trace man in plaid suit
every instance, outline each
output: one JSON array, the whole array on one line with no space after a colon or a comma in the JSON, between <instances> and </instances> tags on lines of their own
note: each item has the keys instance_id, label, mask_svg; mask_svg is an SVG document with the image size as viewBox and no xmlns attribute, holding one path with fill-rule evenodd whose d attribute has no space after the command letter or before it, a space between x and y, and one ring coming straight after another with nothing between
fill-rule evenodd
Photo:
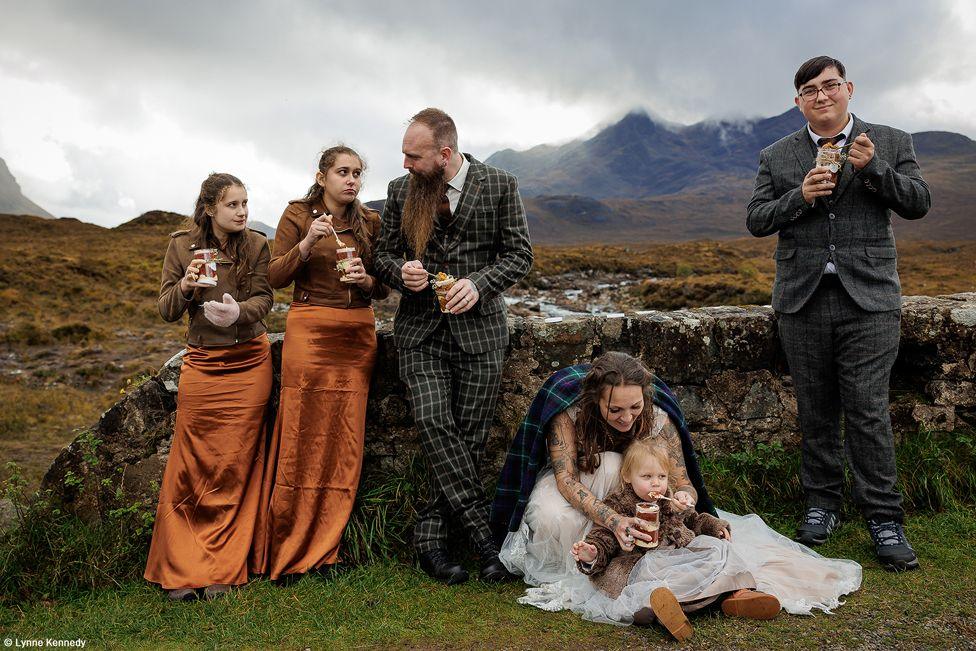
<instances>
[{"instance_id":1,"label":"man in plaid suit","mask_svg":"<svg viewBox=\"0 0 976 651\"><path fill-rule=\"evenodd\" d=\"M431 498L419 514L413 541L423 570L436 579L452 585L467 580L468 574L447 552L448 524L457 523L465 530L481 560L481 579L493 582L507 577L488 525L489 503L478 473L491 421L494 414L509 331L502 292L527 275L533 260L526 219L515 177L458 151L456 125L444 111L428 108L413 116L403 138L404 167L410 173L389 183L375 265L382 280L402 293L394 324L394 338L398 348L400 377L406 383L421 446L430 474ZM439 271L459 279L447 293L447 313L442 312L430 282Z\"/></svg>"},{"instance_id":2,"label":"man in plaid suit","mask_svg":"<svg viewBox=\"0 0 976 651\"><path fill-rule=\"evenodd\" d=\"M758 237L777 233L776 274L772 297L780 337L793 378L803 439L801 479L806 495L806 514L795 539L809 545L822 544L840 523L845 453L853 481L853 497L867 521L878 559L889 570L917 569L918 559L904 535L901 496L896 488L896 466L889 410L889 381L899 344L901 299L891 212L909 220L923 217L930 207L930 195L916 160L910 135L887 126L867 123L847 112L855 85L846 79L843 63L823 55L805 62L795 74L796 103L809 124L761 151L754 194L748 208L747 227ZM839 170L814 166L817 150L828 143L850 153L847 161L840 159Z\"/></svg>"}]
</instances>

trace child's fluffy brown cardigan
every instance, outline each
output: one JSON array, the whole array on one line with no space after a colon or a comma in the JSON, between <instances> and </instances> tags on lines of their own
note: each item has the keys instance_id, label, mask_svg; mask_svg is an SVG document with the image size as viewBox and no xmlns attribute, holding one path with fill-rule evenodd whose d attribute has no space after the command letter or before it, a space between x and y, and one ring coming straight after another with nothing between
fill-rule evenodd
<instances>
[{"instance_id":1,"label":"child's fluffy brown cardigan","mask_svg":"<svg viewBox=\"0 0 976 651\"><path fill-rule=\"evenodd\" d=\"M597 548L597 555L592 563L577 562L578 570L588 575L597 588L615 599L626 585L630 574L637 562L648 552L653 552L657 549L647 549L637 546L631 551L624 551L613 532L604 526L595 524L584 540ZM716 537L723 528L731 528L728 522L706 513L698 513L691 509L680 511L673 510L671 501L659 500L661 507L659 537L659 547L669 546L677 548L686 546L698 535L708 535ZM603 500L606 505L621 515L629 516L634 514L636 505L640 500L627 483Z\"/></svg>"}]
</instances>

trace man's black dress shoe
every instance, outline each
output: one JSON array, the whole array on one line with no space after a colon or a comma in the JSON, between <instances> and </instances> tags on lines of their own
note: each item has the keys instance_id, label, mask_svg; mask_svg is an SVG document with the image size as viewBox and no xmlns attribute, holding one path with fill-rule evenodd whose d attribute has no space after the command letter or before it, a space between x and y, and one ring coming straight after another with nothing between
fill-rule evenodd
<instances>
[{"instance_id":1,"label":"man's black dress shoe","mask_svg":"<svg viewBox=\"0 0 976 651\"><path fill-rule=\"evenodd\" d=\"M514 579L514 575L511 574L500 560L498 554L484 558L481 565L480 574L480 580L487 582L501 582Z\"/></svg>"},{"instance_id":2,"label":"man's black dress shoe","mask_svg":"<svg viewBox=\"0 0 976 651\"><path fill-rule=\"evenodd\" d=\"M468 573L461 565L451 560L444 549L434 549L419 554L419 563L422 570L431 577L448 585L455 585L467 581Z\"/></svg>"}]
</instances>

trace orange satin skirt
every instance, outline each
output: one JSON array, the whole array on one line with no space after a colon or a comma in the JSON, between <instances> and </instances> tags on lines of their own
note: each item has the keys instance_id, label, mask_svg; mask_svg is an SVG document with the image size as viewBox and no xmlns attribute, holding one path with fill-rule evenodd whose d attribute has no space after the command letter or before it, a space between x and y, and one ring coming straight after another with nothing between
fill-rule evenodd
<instances>
[{"instance_id":1,"label":"orange satin skirt","mask_svg":"<svg viewBox=\"0 0 976 651\"><path fill-rule=\"evenodd\" d=\"M265 477L268 505L262 519L265 572L273 579L288 574L302 573L337 561L340 542L353 507L362 467L366 409L370 380L376 358L375 320L372 308L343 309L292 303L288 316L282 353L280 402L269 454L269 464Z\"/></svg>"},{"instance_id":2,"label":"orange satin skirt","mask_svg":"<svg viewBox=\"0 0 976 651\"><path fill-rule=\"evenodd\" d=\"M266 409L272 385L272 362L268 337L264 335L230 347L206 348L188 346L183 362L178 388L176 419L169 457L163 477L152 540L144 578L167 589L198 588L216 584L240 585L248 582L249 560L259 510L267 440Z\"/></svg>"}]
</instances>

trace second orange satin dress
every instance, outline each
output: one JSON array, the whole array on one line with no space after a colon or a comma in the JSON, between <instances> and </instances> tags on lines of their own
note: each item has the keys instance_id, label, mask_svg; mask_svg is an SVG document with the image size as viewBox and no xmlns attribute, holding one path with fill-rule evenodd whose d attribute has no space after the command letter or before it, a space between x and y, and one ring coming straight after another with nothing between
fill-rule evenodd
<instances>
[{"instance_id":1,"label":"second orange satin dress","mask_svg":"<svg viewBox=\"0 0 976 651\"><path fill-rule=\"evenodd\" d=\"M281 365L281 395L265 479L268 504L262 518L263 538L264 569L271 579L302 573L337 562L341 539L353 507L362 468L367 398L377 350L374 313L369 301L385 296L389 291L378 282L370 296L351 286L339 283L335 267L336 245L332 237L319 240L307 261L300 260L298 245L315 215L315 207L295 201L285 211L278 228L270 270L271 285L279 287L295 282L294 297L287 318ZM348 242L353 236L350 227L337 217L333 220L339 235ZM373 236L378 233L378 215L369 213Z\"/></svg>"}]
</instances>

